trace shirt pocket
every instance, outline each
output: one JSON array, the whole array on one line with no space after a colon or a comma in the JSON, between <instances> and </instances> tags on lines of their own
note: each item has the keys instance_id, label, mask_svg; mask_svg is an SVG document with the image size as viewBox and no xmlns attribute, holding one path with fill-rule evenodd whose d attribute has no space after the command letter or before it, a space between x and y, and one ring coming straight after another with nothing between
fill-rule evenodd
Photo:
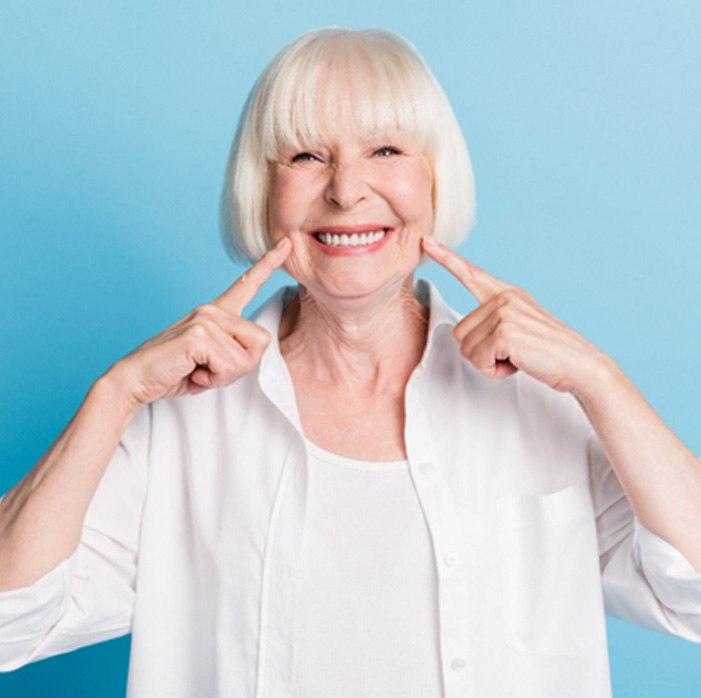
<instances>
[{"instance_id":1,"label":"shirt pocket","mask_svg":"<svg viewBox=\"0 0 701 698\"><path fill-rule=\"evenodd\" d=\"M521 497L505 497L497 501L505 641L508 646L523 651L552 655L576 654L605 641L605 624L596 531L588 485L585 480L549 494Z\"/></svg>"}]
</instances>

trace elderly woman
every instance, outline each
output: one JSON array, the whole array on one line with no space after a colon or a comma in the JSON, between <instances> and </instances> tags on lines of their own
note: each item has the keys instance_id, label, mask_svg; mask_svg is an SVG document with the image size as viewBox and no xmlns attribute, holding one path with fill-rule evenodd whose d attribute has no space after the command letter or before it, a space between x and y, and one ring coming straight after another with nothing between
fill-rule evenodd
<instances>
[{"instance_id":1,"label":"elderly woman","mask_svg":"<svg viewBox=\"0 0 701 698\"><path fill-rule=\"evenodd\" d=\"M420 57L406 41L388 32L328 29L308 33L283 50L266 69L247 103L232 150L223 197L223 219L234 249L256 263L231 288L125 357L96 382L75 417L41 461L0 503L0 661L3 669L133 631L129 687L131 698L225 696L268 698L500 696L602 698L610 693L603 612L701 641L701 468L696 457L672 434L610 358L540 307L527 293L498 280L451 252L468 229L474 208L472 173L464 141L445 95ZM478 301L478 308L461 320L434 288L412 277L425 255L450 270ZM252 322L241 315L273 270L283 267L298 282L271 299Z\"/></svg>"}]
</instances>

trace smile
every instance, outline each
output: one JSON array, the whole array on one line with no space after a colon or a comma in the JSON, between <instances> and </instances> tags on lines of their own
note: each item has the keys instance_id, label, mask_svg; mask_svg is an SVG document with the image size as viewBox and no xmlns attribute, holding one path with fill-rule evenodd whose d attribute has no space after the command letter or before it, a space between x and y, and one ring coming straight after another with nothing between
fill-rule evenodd
<instances>
[{"instance_id":1,"label":"smile","mask_svg":"<svg viewBox=\"0 0 701 698\"><path fill-rule=\"evenodd\" d=\"M342 233L320 232L314 233L315 239L325 245L332 247L357 247L373 245L382 240L388 232L387 228L374 231L358 233Z\"/></svg>"}]
</instances>

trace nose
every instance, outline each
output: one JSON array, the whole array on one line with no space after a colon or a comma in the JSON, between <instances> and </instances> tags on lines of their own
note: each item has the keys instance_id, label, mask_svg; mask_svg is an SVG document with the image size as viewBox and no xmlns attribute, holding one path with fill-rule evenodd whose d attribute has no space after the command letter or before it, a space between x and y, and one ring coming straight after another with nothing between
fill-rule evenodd
<instances>
[{"instance_id":1,"label":"nose","mask_svg":"<svg viewBox=\"0 0 701 698\"><path fill-rule=\"evenodd\" d=\"M366 199L368 194L368 185L361 163L339 163L330 171L329 180L326 188L325 197L326 201L335 208L346 210L351 209Z\"/></svg>"}]
</instances>

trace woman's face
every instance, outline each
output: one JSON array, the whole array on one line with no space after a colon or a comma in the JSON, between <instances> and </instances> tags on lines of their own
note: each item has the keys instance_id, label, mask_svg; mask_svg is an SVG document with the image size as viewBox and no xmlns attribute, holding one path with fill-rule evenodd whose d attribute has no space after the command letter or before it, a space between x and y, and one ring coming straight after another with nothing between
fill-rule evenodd
<instances>
[{"instance_id":1,"label":"woman's face","mask_svg":"<svg viewBox=\"0 0 701 698\"><path fill-rule=\"evenodd\" d=\"M271 167L268 217L271 240L275 242L286 235L294 245L285 266L288 273L312 293L340 299L361 298L385 290L401 287L419 264L421 256L421 237L431 233L433 218L433 176L431 164L426 154L400 137L384 138L368 141L349 135L319 148L287 151Z\"/></svg>"}]
</instances>

